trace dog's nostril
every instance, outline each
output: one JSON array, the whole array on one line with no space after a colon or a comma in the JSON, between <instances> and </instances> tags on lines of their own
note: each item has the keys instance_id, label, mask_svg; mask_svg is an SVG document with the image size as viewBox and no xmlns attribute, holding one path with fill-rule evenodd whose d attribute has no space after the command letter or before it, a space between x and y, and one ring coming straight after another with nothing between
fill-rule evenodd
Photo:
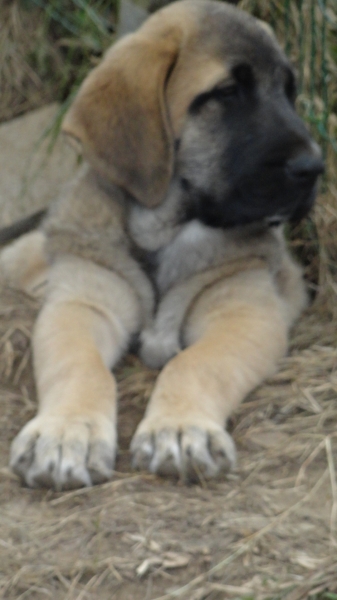
<instances>
[{"instance_id":1,"label":"dog's nostril","mask_svg":"<svg viewBox=\"0 0 337 600\"><path fill-rule=\"evenodd\" d=\"M314 156L309 154L304 154L290 160L286 164L286 169L287 173L290 177L299 181L304 181L315 178L324 172L324 164L321 157Z\"/></svg>"}]
</instances>

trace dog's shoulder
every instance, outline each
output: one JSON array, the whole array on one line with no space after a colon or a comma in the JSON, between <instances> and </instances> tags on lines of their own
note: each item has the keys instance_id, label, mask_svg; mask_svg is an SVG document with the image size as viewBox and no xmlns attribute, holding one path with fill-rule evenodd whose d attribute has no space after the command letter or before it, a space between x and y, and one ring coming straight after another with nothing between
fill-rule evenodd
<instances>
[{"instance_id":1,"label":"dog's shoulder","mask_svg":"<svg viewBox=\"0 0 337 600\"><path fill-rule=\"evenodd\" d=\"M44 227L50 229L54 227L71 228L78 231L79 235L89 230L112 228L117 232L122 230L125 216L125 207L121 190L116 186L107 182L98 175L88 164L83 164L76 177L67 185L51 205Z\"/></svg>"},{"instance_id":2,"label":"dog's shoulder","mask_svg":"<svg viewBox=\"0 0 337 600\"><path fill-rule=\"evenodd\" d=\"M84 258L90 259L113 269L112 248L116 254L116 250L125 246L125 205L122 192L116 187L111 190L111 185L100 179L98 175L86 164L80 168L79 172L72 182L66 186L57 199L52 203L42 226L47 238L47 252L51 258L63 253L79 255Z\"/></svg>"}]
</instances>

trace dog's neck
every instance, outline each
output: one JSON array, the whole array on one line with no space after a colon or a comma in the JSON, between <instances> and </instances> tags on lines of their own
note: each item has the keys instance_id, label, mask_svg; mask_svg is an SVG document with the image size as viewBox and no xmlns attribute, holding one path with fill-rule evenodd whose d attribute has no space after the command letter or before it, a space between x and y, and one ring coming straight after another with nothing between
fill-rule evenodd
<instances>
[{"instance_id":1,"label":"dog's neck","mask_svg":"<svg viewBox=\"0 0 337 600\"><path fill-rule=\"evenodd\" d=\"M183 218L184 200L182 196L183 192L177 181L173 181L166 197L161 205L153 210L134 204L130 206L127 226L131 240L144 254L150 256L151 275L160 294L164 293L174 285L180 283L197 273L222 264L233 259L255 256L265 258L270 264L270 268L275 271L279 262L280 248L283 244L282 228L271 228L265 223L259 223L227 229L213 228L206 225L195 219L186 222Z\"/></svg>"},{"instance_id":2,"label":"dog's neck","mask_svg":"<svg viewBox=\"0 0 337 600\"><path fill-rule=\"evenodd\" d=\"M183 200L182 193L179 183L174 179L164 200L156 209L150 209L134 203L130 208L128 220L128 227L129 233L134 243L142 249L149 251L156 251L163 247L168 245L179 233L183 226L181 217Z\"/></svg>"}]
</instances>

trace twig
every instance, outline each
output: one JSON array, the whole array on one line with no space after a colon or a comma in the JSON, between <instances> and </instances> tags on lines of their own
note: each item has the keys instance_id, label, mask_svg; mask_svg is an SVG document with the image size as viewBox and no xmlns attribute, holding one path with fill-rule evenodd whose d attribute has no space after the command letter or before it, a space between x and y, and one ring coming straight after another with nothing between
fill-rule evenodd
<instances>
[{"instance_id":1,"label":"twig","mask_svg":"<svg viewBox=\"0 0 337 600\"><path fill-rule=\"evenodd\" d=\"M155 476L140 474L138 474L133 476L118 480L119 481L110 481L106 483L99 486L87 487L81 488L62 495L62 496L52 500L49 503L49 505L56 506L76 497L90 493L97 490L101 491L107 489L115 489L126 483L134 482L140 480L149 479L153 480Z\"/></svg>"},{"instance_id":2,"label":"twig","mask_svg":"<svg viewBox=\"0 0 337 600\"><path fill-rule=\"evenodd\" d=\"M337 545L336 532L337 510L337 489L336 476L330 435L325 438L325 444L327 456L330 479L332 494L332 506L330 520L330 527L331 537L334 545Z\"/></svg>"}]
</instances>

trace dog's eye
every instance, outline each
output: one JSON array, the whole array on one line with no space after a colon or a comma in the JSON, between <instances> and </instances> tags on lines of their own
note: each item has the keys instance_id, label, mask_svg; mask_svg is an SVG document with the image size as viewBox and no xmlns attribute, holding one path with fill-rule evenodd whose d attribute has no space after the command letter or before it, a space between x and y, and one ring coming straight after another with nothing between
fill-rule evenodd
<instances>
[{"instance_id":1,"label":"dog's eye","mask_svg":"<svg viewBox=\"0 0 337 600\"><path fill-rule=\"evenodd\" d=\"M235 80L242 86L246 89L252 89L255 82L253 72L251 66L248 64L243 63L235 66L232 70L232 74Z\"/></svg>"},{"instance_id":2,"label":"dog's eye","mask_svg":"<svg viewBox=\"0 0 337 600\"><path fill-rule=\"evenodd\" d=\"M211 93L211 97L215 99L221 100L229 98L232 98L238 95L239 90L239 86L237 84L233 84L223 87L219 88L215 88Z\"/></svg>"},{"instance_id":3,"label":"dog's eye","mask_svg":"<svg viewBox=\"0 0 337 600\"><path fill-rule=\"evenodd\" d=\"M214 88L207 92L201 94L196 97L191 104L189 109L191 113L197 112L204 106L209 105L214 102L221 104L229 100L237 97L239 93L239 86L233 83L228 85Z\"/></svg>"}]
</instances>

